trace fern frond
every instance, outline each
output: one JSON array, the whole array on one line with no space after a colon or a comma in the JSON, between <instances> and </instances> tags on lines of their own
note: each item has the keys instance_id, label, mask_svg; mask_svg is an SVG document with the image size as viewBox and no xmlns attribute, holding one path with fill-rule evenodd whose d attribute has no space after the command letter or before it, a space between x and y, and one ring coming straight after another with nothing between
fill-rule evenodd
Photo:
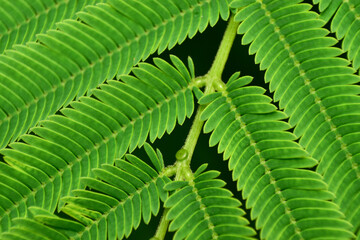
<instances>
[{"instance_id":1,"label":"fern frond","mask_svg":"<svg viewBox=\"0 0 360 240\"><path fill-rule=\"evenodd\" d=\"M17 142L10 144L10 148L3 149L4 159L8 164L0 163L1 186L7 184L6 188L0 187L0 222L1 230L5 231L10 225L12 218L27 215L26 207L33 206L38 206L53 212L60 198L68 195L72 189L80 188L79 178L91 175L91 169L96 168L104 164L112 164L115 158L123 156L128 149L132 152L137 146L142 146L149 135L151 141L162 137L165 132L170 133L174 128L177 120L181 125L186 117L190 117L194 110L194 98L191 90L195 86L192 77L183 63L175 56L170 57L176 68L163 60L157 58L153 60L157 67L144 63L133 69L134 76L122 76L120 81L110 81L94 91L94 96L98 98L82 97L79 102L73 102L70 107L61 110L64 116L56 115L41 123L40 127L33 128L33 134L27 134L22 136L23 143Z\"/></svg>"},{"instance_id":2,"label":"fern frond","mask_svg":"<svg viewBox=\"0 0 360 240\"><path fill-rule=\"evenodd\" d=\"M28 240L34 235L38 234L52 240L75 239L87 239L95 237L94 239L121 239L129 236L133 228L136 229L139 225L142 218L145 223L149 223L151 216L158 214L160 207L160 200L165 201L168 194L162 187L171 180L164 175L164 164L161 155L157 155L150 145L146 144L145 146L150 158L156 167L160 162L160 168L156 170L140 159L133 155L126 155L126 160L115 160L115 166L105 164L98 168L93 169L96 178L82 178L81 183L86 186L89 190L73 190L74 197L66 197L62 199L66 204L61 211L76 220L69 220L65 218L61 218L46 212L45 210L34 207L29 208L33 218L14 219L14 225L9 232L2 234L1 239L11 239L11 237L18 236ZM18 229L26 229L29 234L24 234Z\"/></svg>"},{"instance_id":3,"label":"fern frond","mask_svg":"<svg viewBox=\"0 0 360 240\"><path fill-rule=\"evenodd\" d=\"M12 48L13 45L18 44L23 44L27 42L35 40L35 35L54 28L56 23L64 19L74 18L76 12L81 11L85 6L103 2L105 0L86 0L80 1L58 0L57 1L53 0L48 1L42 0L32 0L14 1L0 0L0 54L6 50Z\"/></svg>"},{"instance_id":4,"label":"fern frond","mask_svg":"<svg viewBox=\"0 0 360 240\"><path fill-rule=\"evenodd\" d=\"M311 168L318 162L314 159L295 142L296 136L287 131L291 125L279 120L286 117L282 112L276 111L276 107L270 103L271 99L263 94L265 89L253 86L245 86L252 81L252 77L244 77L238 78L238 73L232 76L226 85L226 89L220 92L204 96L199 100L199 104L208 104L201 117L206 121L204 128L205 132L212 132L210 139L210 146L218 144L218 152L224 152L224 159L229 159L229 169L233 171L233 179L237 181L238 190L242 190L243 197L246 201L247 208L252 208L251 217L257 219L256 227L261 229L261 239L304 239L327 238L348 239L352 237L351 224L344 220L344 216L340 211L338 206L328 200L333 199L333 195L327 190L327 186L318 173L301 168Z\"/></svg>"},{"instance_id":5,"label":"fern frond","mask_svg":"<svg viewBox=\"0 0 360 240\"><path fill-rule=\"evenodd\" d=\"M127 74L131 67L157 50L161 53L166 48L172 48L175 44L184 41L187 36L192 37L199 31L204 31L208 24L212 26L216 23L220 15L224 18L229 17L229 10L226 1L209 0L187 1L170 0L158 1L153 0L139 1L110 0L105 3L86 7L85 11L77 13L78 20L66 20L57 24L58 29L49 31L45 34L37 35L38 42L16 47L0 57L0 86L2 90L0 96L0 149L13 141L39 121L54 113L63 106L67 105L74 97L78 98L86 93L90 94L101 83L118 75Z\"/></svg>"},{"instance_id":6,"label":"fern frond","mask_svg":"<svg viewBox=\"0 0 360 240\"><path fill-rule=\"evenodd\" d=\"M255 231L251 228L247 226L249 222L242 216L246 213L238 207L242 204L236 199L232 198L232 193L228 190L223 188L226 183L219 179L214 179L221 173L217 171L197 172L193 180L185 181L176 181L166 184L164 189L170 191L174 191L165 202L164 206L169 209L166 218L171 221L169 227L169 231L176 231L173 240L190 239L254 239L250 237L255 235Z\"/></svg>"},{"instance_id":7,"label":"fern frond","mask_svg":"<svg viewBox=\"0 0 360 240\"><path fill-rule=\"evenodd\" d=\"M256 53L256 58L262 69L267 69L265 74L266 82L270 82L270 90L275 92L274 96L275 100L280 100L280 106L289 117L291 126L295 126L294 132L297 137L301 137L299 143L315 158L320 161L316 171L324 176L324 181L328 184L329 188L336 196L335 202L339 205L342 211L353 225L353 231L357 232L360 226L360 195L357 187L360 175L358 155L360 151L357 146L360 141L360 136L356 127L359 121L360 87L354 84L359 83L359 76L353 74L355 69L348 67L349 61L337 57L342 51L331 46L337 41L333 38L325 37L327 31L321 28L324 22L318 19L317 14L307 11L309 5L299 4L294 5L288 1L270 1L270 3L253 3L243 6L236 18L242 21L239 27L239 32L244 33L243 42L248 43L252 42L250 48L251 53ZM252 21L253 16L245 9L253 9L262 20L262 24ZM234 1L233 6L239 5L244 1ZM269 36L266 40L262 37L265 32ZM274 5L280 6L275 10Z\"/></svg>"}]
</instances>

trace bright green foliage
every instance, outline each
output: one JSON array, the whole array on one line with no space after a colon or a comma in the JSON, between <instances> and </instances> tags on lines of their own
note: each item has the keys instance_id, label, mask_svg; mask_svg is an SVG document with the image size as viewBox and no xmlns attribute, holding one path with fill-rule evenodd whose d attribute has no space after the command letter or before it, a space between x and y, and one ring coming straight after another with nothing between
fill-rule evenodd
<instances>
[{"instance_id":1,"label":"bright green foliage","mask_svg":"<svg viewBox=\"0 0 360 240\"><path fill-rule=\"evenodd\" d=\"M59 108L68 104L76 97L77 99L86 93L90 95L93 89L106 80L112 79L116 75L127 74L134 65L156 51L161 52L185 40L187 36L192 37L199 31L204 31L208 24L212 26L218 21L220 13L223 19L227 19L229 15L229 9L226 3L218 5L217 0L200 0L187 2L166 0L162 1L148 0L144 1L132 0L128 1L116 0L110 0L105 3L94 6L86 6L85 11L76 13L78 20L67 20L57 23L57 30L50 30L45 34L37 35L37 43L31 42L25 46L17 46L0 56L0 86L3 90L0 96L0 144L1 148L16 139L39 121L56 112Z\"/></svg>"},{"instance_id":2,"label":"bright green foliage","mask_svg":"<svg viewBox=\"0 0 360 240\"><path fill-rule=\"evenodd\" d=\"M320 15L310 10L315 7L298 0L225 0L0 0L0 239L13 240L117 239L128 238L141 222L148 224L153 214L157 215L163 205L165 210L152 240L163 240L167 230L174 231L174 239L252 239L254 235L270 240L345 239L360 239L360 97L359 77L355 72L360 66L360 25L359 18L360 0L313 0L319 7ZM196 76L191 57L185 65L178 57L170 56L171 64L155 57L152 64L141 62L156 52L160 53L216 24L221 19L230 21L214 61L207 75ZM225 188L218 171L205 171L207 165L203 164L193 174L191 161L200 132L211 133L209 145L216 146L224 158L250 213L247 217L239 201ZM254 86L251 77L241 77L237 72L224 84L221 76L236 33L242 36L242 45L250 44L248 53L255 54L255 61L265 73L265 81L273 95L265 96L265 88ZM194 94L200 104L186 140L173 159L174 165L165 166L160 150L154 150L147 142L153 142L180 125L195 112ZM144 147L152 166L130 153L140 147ZM327 22L337 38L328 37ZM248 226L250 218L254 220L255 230ZM272 103L279 100L280 111ZM333 46L341 40L342 49ZM347 60L341 56L347 51Z\"/></svg>"},{"instance_id":3,"label":"bright green foliage","mask_svg":"<svg viewBox=\"0 0 360 240\"><path fill-rule=\"evenodd\" d=\"M312 239L319 237L335 237L339 239L347 239L353 236L349 230L352 226L342 219L343 215L335 204L328 201L334 198L328 190L320 175L312 171L304 169L314 167L317 162L294 141L296 137L285 130L291 128L288 124L279 120L285 117L281 112L275 111L276 107L268 102L272 100L263 94L265 89L253 86L245 86L251 82L252 77L244 77L238 78L239 74L235 74L229 79L225 90L205 96L198 101L202 104L208 104L201 117L207 120L204 127L204 132L211 132L210 145L218 144L218 152L224 152L224 159L229 159L229 169L233 171L233 179L237 181L238 190L242 190L243 196L246 200L246 208L252 208L251 217L257 219L256 227L262 229L260 238L271 239Z\"/></svg>"},{"instance_id":4,"label":"bright green foliage","mask_svg":"<svg viewBox=\"0 0 360 240\"><path fill-rule=\"evenodd\" d=\"M290 118L289 122L291 126L295 126L294 132L297 137L301 137L299 142L311 155L320 162L317 168L317 172L322 174L331 191L336 195L335 202L339 204L342 211L354 226L353 230L357 232L360 226L360 195L354 193L358 191L360 171L358 166L360 149L358 145L360 138L358 125L359 121L360 99L358 95L360 91L359 86L355 85L360 79L358 75L353 75L354 69L347 66L349 62L336 56L342 53L340 49L332 47L336 42L334 38L326 37L328 31L320 28L325 22L318 19L318 15L307 10L312 6L305 4L294 4L295 1L265 1L261 4L257 1L247 1L247 5L241 5L244 1L233 1L233 6L243 6L235 18L240 21L239 33L244 33L243 43L250 43L250 53L256 53L256 59L262 69L266 69L265 81L270 83L270 90L275 91L274 99L280 102L280 106ZM255 14L259 21L253 21ZM264 32L268 37L264 41Z\"/></svg>"},{"instance_id":5,"label":"bright green foliage","mask_svg":"<svg viewBox=\"0 0 360 240\"><path fill-rule=\"evenodd\" d=\"M250 239L256 232L247 226L248 221L242 217L245 213L242 209L238 208L241 204L238 200L232 197L233 194L228 190L223 188L226 182L215 178L221 173L217 171L209 171L203 172L205 168L200 169L202 170L196 172L193 180L185 181L176 181L166 184L164 189L170 191L174 191L166 201L164 206L170 209L165 217L170 220L169 231L176 231L173 240L188 239L237 239L241 240Z\"/></svg>"},{"instance_id":6,"label":"bright green foliage","mask_svg":"<svg viewBox=\"0 0 360 240\"><path fill-rule=\"evenodd\" d=\"M3 53L5 49L10 49L15 44L23 44L29 41L34 41L36 34L41 33L54 28L56 23L64 19L74 18L76 12L82 10L85 6L105 1L103 0L82 0L78 1L68 0L25 0L17 1L0 0L0 13L1 17L0 22L0 53Z\"/></svg>"},{"instance_id":7,"label":"bright green foliage","mask_svg":"<svg viewBox=\"0 0 360 240\"><path fill-rule=\"evenodd\" d=\"M159 162L162 167L156 170L135 156L131 155L126 155L126 160L116 160L115 166L105 164L98 168L92 169L96 177L90 178L83 178L80 182L90 190L73 190L73 197L67 197L62 199L67 203L61 210L78 221L70 220L58 217L40 208L30 207L32 218L22 218L14 220L14 225L10 232L2 234L1 239L6 240L15 239L19 234L24 239L33 240L35 235L40 239L47 240L82 239L119 239L129 236L133 228L136 229L139 225L142 218L146 224L150 221L151 215L157 215L160 207L160 201L166 201L168 194L162 187L171 180L163 175L164 165L163 160L161 155L156 154L154 150L147 143L146 147L150 158L156 167ZM26 235L22 234L25 232L29 233Z\"/></svg>"},{"instance_id":8,"label":"bright green foliage","mask_svg":"<svg viewBox=\"0 0 360 240\"><path fill-rule=\"evenodd\" d=\"M32 130L36 135L23 135L21 139L26 143L17 142L10 144L11 149L7 148L1 151L7 164L0 163L0 175L2 179L0 183L0 226L2 231L8 229L12 218L19 216L26 216L28 206L38 206L50 211L54 211L60 198L69 195L72 189L80 188L79 178L91 175L91 169L99 167L103 164L113 164L115 158L123 156L127 150L132 151L137 147L142 146L149 135L151 141L162 137L165 132L169 133L174 129L176 121L181 125L186 118L192 115L194 108L194 98L192 92L193 84L191 75L183 63L176 56L171 56L172 61L176 68L161 59L153 59L157 67L146 63L142 63L132 70L135 76L122 76L120 81L111 80L94 91L94 96L98 99L87 97L81 97L79 102L72 102L70 107L61 110L63 116L59 115L52 116L45 121L41 121L41 127L37 127ZM159 165L154 165L159 169Z\"/></svg>"}]
</instances>

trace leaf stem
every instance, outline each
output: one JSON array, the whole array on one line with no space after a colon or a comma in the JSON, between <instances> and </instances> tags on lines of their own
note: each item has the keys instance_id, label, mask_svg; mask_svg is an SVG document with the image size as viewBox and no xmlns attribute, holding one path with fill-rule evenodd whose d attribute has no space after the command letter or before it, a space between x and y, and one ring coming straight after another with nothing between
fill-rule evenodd
<instances>
[{"instance_id":1,"label":"leaf stem","mask_svg":"<svg viewBox=\"0 0 360 240\"><path fill-rule=\"evenodd\" d=\"M231 16L219 48L212 65L207 75L208 78L206 86L205 93L206 94L213 92L213 85L215 81L221 81L221 77L223 72L231 49L234 41L237 34L237 30L239 23L234 21L234 16Z\"/></svg>"},{"instance_id":2,"label":"leaf stem","mask_svg":"<svg viewBox=\"0 0 360 240\"><path fill-rule=\"evenodd\" d=\"M206 82L205 89L205 95L211 93L215 91L214 84L218 82L222 83L221 78L227 60L232 46L237 33L237 28L239 23L235 22L233 16L231 16L219 48L212 65L208 73L204 77ZM185 146L181 147L187 151L187 157L185 161L186 165L190 165L192 157L197 141L202 129L204 122L199 118L205 107L200 106L197 111L196 115L184 145Z\"/></svg>"},{"instance_id":3,"label":"leaf stem","mask_svg":"<svg viewBox=\"0 0 360 240\"><path fill-rule=\"evenodd\" d=\"M199 84L205 81L205 95L214 92L217 87L213 84L222 84L221 77L227 60L233 43L237 32L238 23L235 22L233 16L231 16L219 48L209 72L204 76L199 78L200 79ZM200 134L204 123L200 117L205 107L203 106L199 106L192 125L182 148L176 153L176 171L175 180L193 180L193 175L190 166L191 160ZM162 216L153 240L164 240L169 223L166 217L168 209L165 209Z\"/></svg>"},{"instance_id":4,"label":"leaf stem","mask_svg":"<svg viewBox=\"0 0 360 240\"><path fill-rule=\"evenodd\" d=\"M166 218L167 212L170 210L166 208L165 208L161 217L161 219L159 225L157 229L154 237L149 240L162 240L164 239L168 228L169 222Z\"/></svg>"}]
</instances>

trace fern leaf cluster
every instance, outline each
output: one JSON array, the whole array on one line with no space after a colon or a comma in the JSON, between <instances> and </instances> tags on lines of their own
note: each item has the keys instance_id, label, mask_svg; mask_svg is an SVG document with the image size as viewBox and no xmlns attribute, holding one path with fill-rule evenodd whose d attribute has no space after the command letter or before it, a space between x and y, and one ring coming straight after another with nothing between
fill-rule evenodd
<instances>
[{"instance_id":1,"label":"fern leaf cluster","mask_svg":"<svg viewBox=\"0 0 360 240\"><path fill-rule=\"evenodd\" d=\"M296 136L284 130L291 128L289 124L280 120L286 117L282 112L276 111L276 107L270 103L271 99L264 95L265 89L254 86L245 86L251 82L252 77L244 77L238 78L239 74L234 74L223 89L218 92L204 96L199 100L199 104L208 104L201 117L206 121L204 128L204 132L211 132L210 145L218 144L218 153L223 152L224 159L229 159L229 169L232 170L233 179L237 181L237 188L242 191L243 198L246 199L246 207L251 209L251 217L256 220L256 227L262 229L260 237L264 239L300 239L314 239L318 237L335 237L339 239L347 239L353 235L350 231L351 226L348 222L343 220L344 216L336 205L328 201L333 199L333 195L327 190L327 186L320 175L312 171L302 168L311 168L318 162L314 159L295 142Z\"/></svg>"},{"instance_id":2,"label":"fern leaf cluster","mask_svg":"<svg viewBox=\"0 0 360 240\"><path fill-rule=\"evenodd\" d=\"M260 3L256 1L245 6L243 1L234 1L233 6L243 7L237 15L237 19L242 22L239 27L239 33L244 33L243 43L251 43L250 51L256 54L256 58L262 69L266 69L265 81L270 83L270 90L275 91L274 99L280 102L280 106L290 118L289 122L291 126L295 126L294 133L297 137L301 137L299 142L312 156L320 161L316 171L322 174L330 189L336 196L335 202L338 203L343 212L354 226L355 231L360 227L360 219L356 213L359 209L355 202L359 201L358 197L353 194L356 188L359 172L357 161L357 156L359 152L355 146L359 140L356 128L359 102L359 87L353 84L359 83L359 76L353 75L354 69L349 67L347 60L337 57L342 52L333 46L337 40L326 36L327 32L320 28L324 23L316 14L308 11L311 6L306 4L295 4L290 1L278 1L267 4L265 0ZM256 12L268 24L261 24L252 20ZM264 41L258 42L266 30L269 37ZM277 43L272 48L266 47L276 39ZM275 7L277 3L282 3L281 7Z\"/></svg>"},{"instance_id":3,"label":"fern leaf cluster","mask_svg":"<svg viewBox=\"0 0 360 240\"><path fill-rule=\"evenodd\" d=\"M171 222L169 226L169 231L176 231L173 240L184 239L250 239L256 232L247 226L248 221L242 217L245 213L242 209L238 208L241 204L238 200L231 197L232 193L228 190L223 188L226 183L219 179L215 178L221 173L217 171L209 171L203 172L207 167L202 164L194 174L194 179L186 181L174 181L165 185L164 189L168 191L174 191L165 202L164 206L170 209L166 216Z\"/></svg>"},{"instance_id":4,"label":"fern leaf cluster","mask_svg":"<svg viewBox=\"0 0 360 240\"><path fill-rule=\"evenodd\" d=\"M7 164L1 163L0 168L1 174L8 186L4 184L0 195L3 200L0 204L1 208L1 228L4 232L9 226L12 218L26 215L26 207L37 206L53 212L60 198L70 195L72 190L80 188L79 178L93 175L92 169L99 167L103 164L113 164L115 158L123 156L128 150L133 151L135 147L142 146L148 137L153 141L157 138L161 138L165 131L169 133L173 130L177 120L181 125L186 118L192 115L194 107L194 100L192 90L194 86L191 76L184 64L176 56L171 57L176 68L161 59L154 59L158 68L144 62L132 71L137 77L128 75L121 77L122 82L111 80L94 91L94 96L99 100L88 97L81 97L79 102L72 102L70 106L61 110L63 116L59 115L52 116L41 122L41 127L32 128L33 134L27 134L20 137L24 142L14 142L8 146L12 147L1 150Z\"/></svg>"},{"instance_id":5,"label":"fern leaf cluster","mask_svg":"<svg viewBox=\"0 0 360 240\"><path fill-rule=\"evenodd\" d=\"M155 169L140 159L133 155L126 155L126 160L116 160L115 165L104 164L99 168L92 169L95 175L93 178L86 177L81 180L82 184L90 189L87 190L74 190L74 197L67 197L62 199L66 204L62 209L62 211L76 220L69 220L64 218L60 218L46 211L42 208L34 207L29 208L33 216L32 218L20 218L14 221L15 223L10 232L3 234L1 240L14 239L19 235L23 235L24 231L30 233L21 239L31 239L35 236L39 239L50 239L55 240L70 239L120 239L125 236L128 237L133 228L138 228L141 219L148 223L152 215L157 215L160 207L160 199L165 202L168 193L162 188L171 180L163 174L164 164L160 151L156 153L149 145L145 145L146 150L155 167Z\"/></svg>"},{"instance_id":6,"label":"fern leaf cluster","mask_svg":"<svg viewBox=\"0 0 360 240\"><path fill-rule=\"evenodd\" d=\"M319 13L314 12L314 5L298 0L95 0L0 0L0 239L10 240L17 239L63 240L70 239L128 239L132 232L164 210L158 227L152 240L163 240L166 231L172 231L174 240L241 239L299 240L312 239L360 239L360 174L359 165L360 119L359 76L356 72L360 67L360 44L359 0L312 0L318 5ZM196 76L194 63L189 56L187 64L174 55L170 55L170 63L155 57L152 64L143 62L154 53L161 53L215 25L221 19L229 22L214 62L206 76ZM251 77L234 73L225 84L221 78L236 33L241 35L241 43L249 46L249 54L255 54L255 61L265 73L264 79L273 95L267 96L263 87L255 86ZM200 132L210 133L209 146L215 146L227 162L238 191L242 194L243 204L226 188L219 171L207 170L207 163L192 171L191 161ZM166 165L161 152L147 144L161 138L192 117L198 105L193 124L183 146L177 153L174 165ZM143 146L149 161L144 161L131 153ZM336 39L329 36L330 31L335 33ZM272 102L279 102L279 110ZM244 208L250 209L248 217Z\"/></svg>"},{"instance_id":7,"label":"fern leaf cluster","mask_svg":"<svg viewBox=\"0 0 360 240\"><path fill-rule=\"evenodd\" d=\"M45 119L56 112L60 107L68 105L74 98L78 98L86 93L91 94L93 89L106 80L112 79L116 75L126 74L130 71L131 67L157 50L161 52L185 40L187 36L192 37L199 31L204 31L208 24L213 25L219 20L219 13L225 20L229 15L229 11L226 1L219 5L215 0L193 1L186 3L167 1L130 1L110 0L105 3L86 7L84 12L77 12L78 20L65 20L57 24L57 29L38 34L36 43L32 42L25 46L19 45L0 56L0 64L1 87L4 91L0 99L1 103L0 120L0 148L5 146L16 139L39 121ZM194 14L199 19L191 19ZM177 34L172 34L176 30Z\"/></svg>"}]
</instances>

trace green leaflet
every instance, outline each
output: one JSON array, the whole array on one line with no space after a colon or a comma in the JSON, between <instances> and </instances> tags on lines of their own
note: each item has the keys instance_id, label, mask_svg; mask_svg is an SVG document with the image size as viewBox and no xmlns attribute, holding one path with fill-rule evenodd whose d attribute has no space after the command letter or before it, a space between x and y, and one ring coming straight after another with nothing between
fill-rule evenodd
<instances>
[{"instance_id":1,"label":"green leaflet","mask_svg":"<svg viewBox=\"0 0 360 240\"><path fill-rule=\"evenodd\" d=\"M35 35L46 31L50 29L54 29L56 23L64 19L74 18L76 12L81 10L88 5L92 5L97 3L104 2L103 0L83 0L79 1L53 0L48 1L46 0L31 0L13 1L1 0L0 3L0 53L3 53L6 49L10 49L14 44L23 44L27 42L35 40Z\"/></svg>"},{"instance_id":2,"label":"green leaflet","mask_svg":"<svg viewBox=\"0 0 360 240\"><path fill-rule=\"evenodd\" d=\"M165 202L165 207L169 208L166 218L171 221L169 227L169 231L176 231L173 240L188 239L251 239L255 232L252 228L248 227L248 221L242 216L246 213L238 207L242 204L236 199L232 198L232 193L223 187L225 183L215 178L221 173L215 171L210 171L199 173L193 180L189 181L180 182L181 184L176 184L177 181L166 184L165 189L170 188L167 186L172 185L171 189L175 190ZM202 167L201 171L206 170ZM173 189L177 185L177 188Z\"/></svg>"},{"instance_id":3,"label":"green leaflet","mask_svg":"<svg viewBox=\"0 0 360 240\"><path fill-rule=\"evenodd\" d=\"M94 91L94 97L82 97L78 102L72 102L71 107L64 108L61 115L52 116L48 120L41 122L41 126L33 128L33 134L22 135L23 143L17 142L10 144L10 148L6 148L1 151L7 164L0 162L0 186L6 183L7 187L0 187L0 220L1 231L5 231L10 227L12 218L27 216L27 206L37 206L53 212L58 204L60 198L71 194L71 190L81 188L79 177L93 176L92 169L98 168L103 164L113 164L115 157L122 157L125 153L143 145L149 136L151 143L157 138L161 138L165 132L170 133L177 123L182 124L186 118L190 118L194 110L194 98L192 93L193 83L185 65L175 56L170 57L176 68L161 59L154 59L156 67L145 62L133 69L134 76L127 75L121 77L119 81L109 81ZM152 150L146 147L152 161L158 171L164 167ZM149 175L154 176L154 172L149 170ZM60 201L58 209L64 204Z\"/></svg>"},{"instance_id":4,"label":"green leaflet","mask_svg":"<svg viewBox=\"0 0 360 240\"><path fill-rule=\"evenodd\" d=\"M239 10L236 19L240 20L239 33L244 33L243 37L253 50L262 69L266 69L265 81L270 83L270 91L275 91L274 96L275 101L280 101L280 106L290 118L289 123L295 127L294 134L300 138L299 142L311 156L320 161L316 171L324 176L324 180L336 197L334 201L338 204L348 220L353 224L353 231L357 234L360 224L360 210L358 203L360 203L360 195L355 194L360 173L358 166L358 160L360 136L357 129L360 101L359 94L360 88L356 85L360 79L353 68L348 67L350 62L337 56L343 52L332 46L337 42L334 38L326 37L327 31L320 28L326 23L319 19L318 15L307 10L306 4L295 4L295 2L278 0L262 2L252 1ZM254 16L245 9L252 9L260 20L252 21ZM234 6L243 0L233 2ZM349 20L353 19L350 13L349 18L343 18ZM350 131L345 129L354 129Z\"/></svg>"},{"instance_id":5,"label":"green leaflet","mask_svg":"<svg viewBox=\"0 0 360 240\"><path fill-rule=\"evenodd\" d=\"M321 19L327 22L333 17L342 2L341 0L313 0L314 5L319 3L319 9L321 13L320 16Z\"/></svg>"},{"instance_id":6,"label":"green leaflet","mask_svg":"<svg viewBox=\"0 0 360 240\"><path fill-rule=\"evenodd\" d=\"M280 120L287 117L281 112L276 111L276 107L272 105L264 95L262 91L254 92L254 87L246 86L251 78L247 77L240 77L236 74L231 77L221 94L214 94L205 96L199 100L200 104L207 101L207 105L202 115L202 119L206 120L204 131L211 132L210 146L218 144L218 152L224 152L224 159L229 159L229 169L233 171L233 179L237 181L238 190L242 190L243 197L246 201L246 207L251 208L251 218L256 220L256 227L261 229L260 238L265 239L312 239L318 237L324 237L342 239L348 239L354 236L349 229L353 226L343 219L343 215L335 204L329 201L335 197L327 190L327 186L320 174L302 168L311 168L318 162L314 159L295 142L296 138L292 133L286 131L291 127ZM250 104L257 108L249 108L243 107ZM239 99L248 99L243 102ZM322 222L319 218L327 220Z\"/></svg>"},{"instance_id":7,"label":"green leaflet","mask_svg":"<svg viewBox=\"0 0 360 240\"><path fill-rule=\"evenodd\" d=\"M131 232L139 226L141 219L148 223L152 215L157 215L159 211L160 201L166 201L168 193L162 187L171 180L163 174L164 168L156 170L143 161L132 155L127 155L125 160L116 160L114 165L105 164L98 168L93 169L95 177L91 178L84 178L80 181L90 190L73 190L73 197L66 197L62 199L66 203L61 211L77 221L56 216L42 208L30 207L30 218L19 218L14 221L14 225L8 232L1 234L1 239L7 240L19 237L22 239L33 239L33 236L37 236L42 239L61 240L70 239L121 239L129 236ZM155 159L163 165L164 164L160 156L150 154L148 158ZM146 143L146 148L151 151L155 151Z\"/></svg>"},{"instance_id":8,"label":"green leaflet","mask_svg":"<svg viewBox=\"0 0 360 240\"><path fill-rule=\"evenodd\" d=\"M37 42L29 43L25 46L19 45L0 56L0 86L2 90L0 96L0 147L2 148L19 137L40 121L67 105L75 98L77 99L86 93L90 95L97 86L105 81L129 72L132 66L156 51L161 52L168 48L172 48L175 44L183 42L187 36L192 37L199 31L203 32L209 23L212 27L218 20L220 14L223 19L227 19L230 14L226 0L219 3L215 0L189 0L185 1L173 0L155 1L155 0L137 1L111 0L94 6L87 6L85 10L77 13L78 20L65 20L57 24L57 30L50 30L45 34L37 34ZM176 28L179 34L171 34Z\"/></svg>"}]
</instances>

